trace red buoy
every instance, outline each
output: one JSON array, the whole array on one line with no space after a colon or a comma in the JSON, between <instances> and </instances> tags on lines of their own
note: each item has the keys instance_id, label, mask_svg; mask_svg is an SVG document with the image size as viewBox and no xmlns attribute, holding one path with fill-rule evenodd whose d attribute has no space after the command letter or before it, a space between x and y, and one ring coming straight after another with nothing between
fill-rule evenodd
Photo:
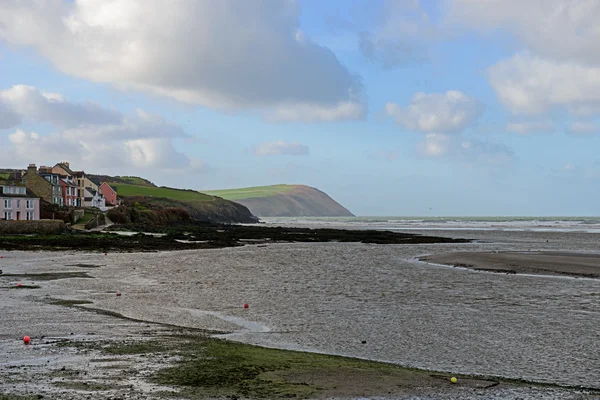
<instances>
[{"instance_id":1,"label":"red buoy","mask_svg":"<svg viewBox=\"0 0 600 400\"><path fill-rule=\"evenodd\" d=\"M30 338L29 336L25 336L23 337L23 341L25 344L29 344L31 339Z\"/></svg>"},{"instance_id":2,"label":"red buoy","mask_svg":"<svg viewBox=\"0 0 600 400\"><path fill-rule=\"evenodd\" d=\"M120 294L122 293L118 292L117 291L116 296L120 297L122 295Z\"/></svg>"},{"instance_id":3,"label":"red buoy","mask_svg":"<svg viewBox=\"0 0 600 400\"><path fill-rule=\"evenodd\" d=\"M248 307L249 309L249 304L246 303L242 306L247 309Z\"/></svg>"},{"instance_id":4,"label":"red buoy","mask_svg":"<svg viewBox=\"0 0 600 400\"><path fill-rule=\"evenodd\" d=\"M17 287L21 287L22 286L20 282L18 284L17 282Z\"/></svg>"}]
</instances>

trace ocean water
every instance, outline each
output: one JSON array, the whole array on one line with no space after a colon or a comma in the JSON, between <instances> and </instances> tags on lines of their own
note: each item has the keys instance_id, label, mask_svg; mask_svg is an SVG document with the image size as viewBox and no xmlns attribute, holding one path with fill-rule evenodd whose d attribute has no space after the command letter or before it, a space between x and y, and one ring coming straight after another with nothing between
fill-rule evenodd
<instances>
[{"instance_id":1,"label":"ocean water","mask_svg":"<svg viewBox=\"0 0 600 400\"><path fill-rule=\"evenodd\" d=\"M287 226L320 227L350 229L400 230L404 231L415 230L457 230L522 232L573 232L600 233L600 217L525 217L413 217L391 216L389 217L264 217L260 220L268 225Z\"/></svg>"}]
</instances>

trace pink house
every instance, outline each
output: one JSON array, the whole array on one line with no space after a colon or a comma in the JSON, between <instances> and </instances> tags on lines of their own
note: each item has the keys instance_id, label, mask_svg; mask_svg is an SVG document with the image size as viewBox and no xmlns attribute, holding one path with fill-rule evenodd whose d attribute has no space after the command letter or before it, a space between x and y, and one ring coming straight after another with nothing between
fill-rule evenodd
<instances>
[{"instance_id":1,"label":"pink house","mask_svg":"<svg viewBox=\"0 0 600 400\"><path fill-rule=\"evenodd\" d=\"M107 205L111 205L116 206L118 203L117 197L117 193L107 182L103 182L100 186L99 189L100 193L104 196L106 204Z\"/></svg>"},{"instance_id":2,"label":"pink house","mask_svg":"<svg viewBox=\"0 0 600 400\"><path fill-rule=\"evenodd\" d=\"M0 184L0 220L40 220L40 198L28 193L25 186L10 184Z\"/></svg>"}]
</instances>

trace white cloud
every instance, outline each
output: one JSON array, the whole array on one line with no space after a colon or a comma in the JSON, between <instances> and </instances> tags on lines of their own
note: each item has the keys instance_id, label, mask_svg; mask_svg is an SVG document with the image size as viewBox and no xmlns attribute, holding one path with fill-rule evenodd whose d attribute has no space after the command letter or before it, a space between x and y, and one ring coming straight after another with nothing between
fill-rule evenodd
<instances>
[{"instance_id":1,"label":"white cloud","mask_svg":"<svg viewBox=\"0 0 600 400\"><path fill-rule=\"evenodd\" d=\"M504 29L518 39L530 50L545 59L559 61L569 60L578 63L592 65L600 65L600 28L598 22L600 18L600 2L595 0L446 0L449 21L465 26L469 26L483 32L493 33L500 29Z\"/></svg>"},{"instance_id":2,"label":"white cloud","mask_svg":"<svg viewBox=\"0 0 600 400\"><path fill-rule=\"evenodd\" d=\"M302 121L303 122L330 122L340 120L358 120L365 117L366 109L361 103L352 102L342 102L332 107L309 105L297 105L277 106L264 114L267 121L274 122Z\"/></svg>"},{"instance_id":3,"label":"white cloud","mask_svg":"<svg viewBox=\"0 0 600 400\"><path fill-rule=\"evenodd\" d=\"M523 134L523 135L531 133L549 133L554 132L555 128L555 124L551 121L542 120L540 121L515 121L507 123L506 128L507 131L515 133Z\"/></svg>"},{"instance_id":4,"label":"white cloud","mask_svg":"<svg viewBox=\"0 0 600 400\"><path fill-rule=\"evenodd\" d=\"M500 61L489 69L489 76L490 82L501 102L515 114L540 114L550 110L555 107L563 108L575 114L600 108L600 67L589 67L570 62L557 63L548 61L526 53L520 53L507 60Z\"/></svg>"},{"instance_id":5,"label":"white cloud","mask_svg":"<svg viewBox=\"0 0 600 400\"><path fill-rule=\"evenodd\" d=\"M507 165L515 160L515 154L506 146L499 143L486 142L475 139L461 140L458 155L462 161L470 164L485 165Z\"/></svg>"},{"instance_id":6,"label":"white cloud","mask_svg":"<svg viewBox=\"0 0 600 400\"><path fill-rule=\"evenodd\" d=\"M18 127L21 123L29 120L50 125L57 130L50 134L44 135L19 129L7 136L7 141L2 145L3 153L3 160L14 166L25 165L31 162L51 164L57 160L70 160L75 164L87 169L135 168L140 169L159 168L168 170L185 168L196 169L194 162L174 148L173 139L189 137L182 128L167 121L160 116L146 113L139 108L134 115L125 115L90 102L74 103L67 100L60 93L46 93L34 87L18 85L6 90L0 90L0 127L5 129Z\"/></svg>"},{"instance_id":7,"label":"white cloud","mask_svg":"<svg viewBox=\"0 0 600 400\"><path fill-rule=\"evenodd\" d=\"M309 154L309 147L296 142L274 141L276 142L269 142L258 144L254 149L253 153L258 156L286 155L300 156Z\"/></svg>"},{"instance_id":8,"label":"white cloud","mask_svg":"<svg viewBox=\"0 0 600 400\"><path fill-rule=\"evenodd\" d=\"M312 41L299 31L300 10L295 1L180 0L173 2L158 0L89 0L63 1L5 0L0 3L0 39L12 44L33 47L64 73L98 82L106 82L123 89L136 89L207 107L226 110L253 109L268 112L284 103L284 109L298 108L295 114L291 111L284 113L289 119L296 115L302 120L354 119L360 113L344 111L351 102L354 108L363 108L361 80L345 68L332 51Z\"/></svg>"},{"instance_id":9,"label":"white cloud","mask_svg":"<svg viewBox=\"0 0 600 400\"><path fill-rule=\"evenodd\" d=\"M574 115L600 115L600 18L600 2L596 0L546 0L542 1L502 0L445 0L448 21L452 24L490 34L504 31L513 36L521 46L521 51L510 58L499 62L488 70L489 80L501 102L515 114L541 114L563 109Z\"/></svg>"},{"instance_id":10,"label":"white cloud","mask_svg":"<svg viewBox=\"0 0 600 400\"><path fill-rule=\"evenodd\" d=\"M600 133L600 126L594 122L586 121L574 121L569 128L568 132L573 135L579 135L583 136L586 135L590 135Z\"/></svg>"},{"instance_id":11,"label":"white cloud","mask_svg":"<svg viewBox=\"0 0 600 400\"><path fill-rule=\"evenodd\" d=\"M469 165L506 165L512 162L515 157L512 151L504 145L497 143L484 142L477 139L465 139L455 136L440 134L427 134L424 140L419 143L417 148L420 155L429 158L447 158L456 160Z\"/></svg>"},{"instance_id":12,"label":"white cloud","mask_svg":"<svg viewBox=\"0 0 600 400\"><path fill-rule=\"evenodd\" d=\"M21 116L10 107L6 104L0 99L0 129L8 129L16 126L21 123Z\"/></svg>"},{"instance_id":13,"label":"white cloud","mask_svg":"<svg viewBox=\"0 0 600 400\"><path fill-rule=\"evenodd\" d=\"M92 102L74 103L66 101L62 95L54 93L45 93L32 86L16 85L8 89L0 91L0 129L5 129L17 126L25 119L29 119L39 122L46 122L63 127L69 127L84 124L101 124L120 123L122 116L118 111L110 110Z\"/></svg>"},{"instance_id":14,"label":"white cloud","mask_svg":"<svg viewBox=\"0 0 600 400\"><path fill-rule=\"evenodd\" d=\"M481 105L474 99L466 95L460 91L448 91L445 93L426 94L421 92L416 93L407 107L403 107L394 103L386 103L386 110L387 114L395 119L400 124L411 130L427 133L454 133L462 131L466 128L480 116L482 109Z\"/></svg>"},{"instance_id":15,"label":"white cloud","mask_svg":"<svg viewBox=\"0 0 600 400\"><path fill-rule=\"evenodd\" d=\"M381 10L373 22L358 31L358 49L367 60L386 69L410 66L428 62L430 58L427 47L428 41L434 34L434 28L429 15L421 5L419 0L403 1L385 1ZM356 21L365 19L364 13L360 13ZM359 23L351 23L356 28Z\"/></svg>"},{"instance_id":16,"label":"white cloud","mask_svg":"<svg viewBox=\"0 0 600 400\"><path fill-rule=\"evenodd\" d=\"M426 135L424 140L418 144L417 149L420 154L425 157L439 157L444 156L450 151L453 146L453 140L450 136L443 134L430 133Z\"/></svg>"},{"instance_id":17,"label":"white cloud","mask_svg":"<svg viewBox=\"0 0 600 400\"><path fill-rule=\"evenodd\" d=\"M191 165L190 159L175 149L171 140L163 138L153 138L129 140L87 140L83 137L79 140L73 140L60 133L48 135L40 135L34 132L28 132L18 129L8 136L8 149L7 162L16 166L23 166L32 162L42 164L52 164L59 160L69 160L75 168L92 172L116 170L153 170L157 168L166 169L181 169Z\"/></svg>"}]
</instances>

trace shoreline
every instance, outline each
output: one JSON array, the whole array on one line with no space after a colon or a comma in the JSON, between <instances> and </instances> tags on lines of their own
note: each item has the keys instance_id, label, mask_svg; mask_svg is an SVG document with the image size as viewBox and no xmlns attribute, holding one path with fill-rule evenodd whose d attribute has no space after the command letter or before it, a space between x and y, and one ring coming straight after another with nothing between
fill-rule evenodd
<instances>
[{"instance_id":1,"label":"shoreline","mask_svg":"<svg viewBox=\"0 0 600 400\"><path fill-rule=\"evenodd\" d=\"M593 253L558 251L504 251L500 252L462 252L440 253L423 256L416 259L423 262L463 268L479 271L508 274L520 274L554 276L567 276L575 278L581 278L600 279L600 253Z\"/></svg>"},{"instance_id":2,"label":"shoreline","mask_svg":"<svg viewBox=\"0 0 600 400\"><path fill-rule=\"evenodd\" d=\"M251 245L262 246L275 243L294 243L298 242L313 243L339 242L350 243L385 244L399 244L403 245L447 243L471 243L471 239L453 238L420 234L373 230L362 230L291 228L239 225L227 225L199 223L169 227L121 227L113 225L110 230L98 232L74 232L48 235L38 234L17 235L11 234L0 234L0 251L33 251L37 250L54 251L77 250L95 252L142 252L207 249L213 249ZM132 234L118 234L124 230Z\"/></svg>"},{"instance_id":3,"label":"shoreline","mask_svg":"<svg viewBox=\"0 0 600 400\"><path fill-rule=\"evenodd\" d=\"M130 399L190 399L222 397L272 398L355 399L371 396L383 399L424 397L422 398L449 399L467 395L473 397L521 394L525 400L530 395L538 396L544 394L558 398L570 398L572 394L591 395L600 394L600 389L478 374L468 374L409 367L394 363L319 352L312 352L261 346L214 337L218 333L158 322L133 319L107 310L78 305L51 303L66 308L99 315L106 324L115 324L114 320L124 320L133 327L145 326L145 331L134 335L112 335L88 333L94 337L76 336L32 337L32 343L25 347L54 353L53 365L62 352L69 366L49 371L45 382L37 382L42 391L7 390L0 383L0 399L21 400L49 396L54 399L69 399L82 397L109 398L125 395ZM18 363L10 364L11 376L5 383L21 382L20 374L28 377L37 366ZM101 368L112 370L110 378L103 374ZM124 386L121 381L136 382L139 387L135 385ZM143 369L155 368L151 374L143 374ZM0 377L6 371L0 362ZM450 377L457 377L457 383L451 382ZM0 346L9 339L0 340ZM42 361L38 366L45 369ZM215 382L207 383L212 378Z\"/></svg>"},{"instance_id":4,"label":"shoreline","mask_svg":"<svg viewBox=\"0 0 600 400\"><path fill-rule=\"evenodd\" d=\"M180 279L186 279L186 275L179 264L173 265L174 271L180 273L179 277L162 275L160 268L147 269L147 263L159 265L172 257L179 260L213 260L205 254L227 254L221 251L209 250L202 252L194 250L185 252L159 252L154 255L142 252L138 255L116 252L106 257L102 254L76 251L60 257L56 252L40 253L33 252L23 253L5 253L7 258L0 260L0 264L7 264L9 274L0 277L1 285L20 279L25 283L28 273L39 288L24 288L20 290L7 290L0 294L0 301L8 300L16 310L13 321L19 329L7 336L7 328L0 337L0 350L11 349L17 352L12 354L36 355L38 362L46 362L45 353L58 351L57 357L80 357L83 361L73 369L80 372L71 371L69 395L63 395L64 388L55 385L57 378L62 373L55 370L48 377L46 385L54 388L37 393L32 392L28 394L46 394L48 398L72 399L83 393L101 398L116 397L115 392L108 395L105 391L108 385L95 382L104 379L99 375L83 376L83 365L97 364L116 371L122 363L134 370L130 358L134 356L136 367L150 366L151 360L157 360L158 369L168 366L174 368L185 367L176 360L176 356L198 354L202 351L194 341L213 342L197 338L190 341L188 339L198 336L202 330L193 329L183 320L183 326L173 322L169 316L158 313L141 313L137 310L149 297L143 294L151 287L165 281L164 289L178 291ZM225 345L219 348L225 354L231 349L254 352L248 362L263 372L258 375L268 380L276 379L280 382L286 382L293 391L286 394L296 394L300 397L305 397L307 387L331 387L327 390L317 389L307 397L314 398L358 398L366 396L376 396L380 398L413 398L420 395L425 399L450 399L458 397L473 398L487 395L496 397L516 399L549 398L571 398L567 394L578 396L573 398L587 398L580 391L589 391L595 395L600 393L598 388L586 388L585 381L580 385L561 384L559 380L514 379L529 375L512 374L513 378L500 378L504 375L492 375L470 374L463 368L461 373L452 374L435 369L435 364L423 369L401 367L401 362L375 362L376 358L342 355L335 356L343 362L353 364L354 372L342 376L325 367L330 361L330 354L344 354L339 352L318 351L297 353L292 350L276 350L283 347L257 344L240 345L237 341L228 339ZM28 319L21 320L22 311L38 313L56 313L70 319L85 321L98 318L104 326L115 327L124 325L123 332L113 332L105 328L87 328L83 330L76 326L67 325L58 332L51 332L53 338L60 338L61 342L70 341L72 345L60 344L61 349L70 349L64 355L51 344L31 348L40 351L32 352L21 352L23 346L17 336L22 333L31 335L36 345L43 335L27 327ZM293 374L288 374L289 370L273 371L261 364L264 357L271 358L269 354L280 354L276 357L292 357L310 361L312 373L300 368ZM246 316L251 321L258 321L257 317L265 312L264 305L259 305L260 298L241 297L244 301L249 300L251 311L258 312L253 315L237 309L236 304L241 304L233 292L234 303L230 303L219 301L221 309L228 315ZM133 399L160 399L161 394L154 395L142 394L142 387L147 384L155 384L153 376L133 375L129 372L123 371L123 377L118 377L118 396L125 392L122 384L143 377L143 382L135 383L135 390L139 397L129 397ZM289 258L286 244L282 244L282 249L277 246L269 246L270 250L264 249L252 249L256 246L239 247L233 251L240 256L226 258L226 263L242 259L251 254L258 256L268 251ZM20 371L21 367L8 368L5 364L0 363L0 378L10 372L15 379L25 381L28 375L38 371L25 364L27 370ZM367 246L356 244L363 251L376 251L372 254L382 254L387 251L393 256L399 251L410 251L411 246ZM208 269L209 276L192 278L208 286L207 278L221 269ZM104 353L107 346L111 349L125 347L124 354ZM340 244L322 244L314 248L326 247L333 249L347 249ZM60 300L63 304L51 303L43 304L44 297L49 295L56 300ZM261 397L258 392L248 396L244 395L242 388L242 392L227 392L227 395L242 395L246 397ZM163 338L174 335L184 335L165 344ZM351 376L354 382L360 382L360 386L345 383L346 376ZM212 310L211 306L207 304L191 305L204 310ZM458 376L459 385L452 385L448 378L452 376ZM376 345L375 337L363 337L368 340L368 346ZM194 388L188 384L175 383L179 389ZM381 375L394 376L393 381L379 380ZM7 394L25 394L20 389L16 391L8 388ZM113 290L123 290L123 297L116 298ZM363 336L352 337L359 348ZM196 268L193 261L186 271L192 274ZM178 312L187 310L186 305L177 304ZM35 297L43 303L28 303L27 300ZM443 371L454 370L441 364L436 365ZM441 243L434 248L438 251L444 251L445 245ZM8 386L0 385L0 399L4 400L1 395ZM365 373L362 366L371 365L370 373ZM302 260L302 255L294 250L296 260ZM496 372L488 369L469 369L473 371ZM313 245L305 243L299 246L313 249ZM112 273L124 269L128 270L116 276ZM158 341L156 345L150 344L145 348L146 342ZM148 332L140 337L138 333L141 329ZM46 325L42 319L40 327L46 330ZM42 280L41 273L45 273L45 277L54 279ZM167 357L168 362L160 362L161 357ZM457 243L453 249L465 248ZM93 278L83 276L83 270ZM179 296L173 292L173 302ZM408 359L406 365L416 365ZM50 310L47 306L61 306ZM69 336L71 330L75 331L75 336ZM55 365L54 359L50 358L51 366ZM427 246L416 247L426 251ZM0 305L0 311L9 309ZM132 285L130 289L125 288L126 284ZM474 243L467 248L476 248ZM183 395L180 398L195 398ZM156 300L155 304L166 304ZM12 322L9 314L7 323ZM227 287L219 284L221 290ZM467 274L463 272L463 276L469 279ZM127 299L126 303L117 299ZM212 337L216 332L208 332ZM222 333L230 332L226 328ZM126 280L119 284L120 279ZM244 382L241 387L247 387ZM295 245L289 249L296 249ZM75 277L73 271L78 272ZM89 301L92 303L78 303ZM139 354L132 354L139 350ZM42 379L36 377L35 381ZM239 279L244 279L242 274ZM166 347L168 351L162 351ZM295 392L299 388L303 390Z\"/></svg>"}]
</instances>

